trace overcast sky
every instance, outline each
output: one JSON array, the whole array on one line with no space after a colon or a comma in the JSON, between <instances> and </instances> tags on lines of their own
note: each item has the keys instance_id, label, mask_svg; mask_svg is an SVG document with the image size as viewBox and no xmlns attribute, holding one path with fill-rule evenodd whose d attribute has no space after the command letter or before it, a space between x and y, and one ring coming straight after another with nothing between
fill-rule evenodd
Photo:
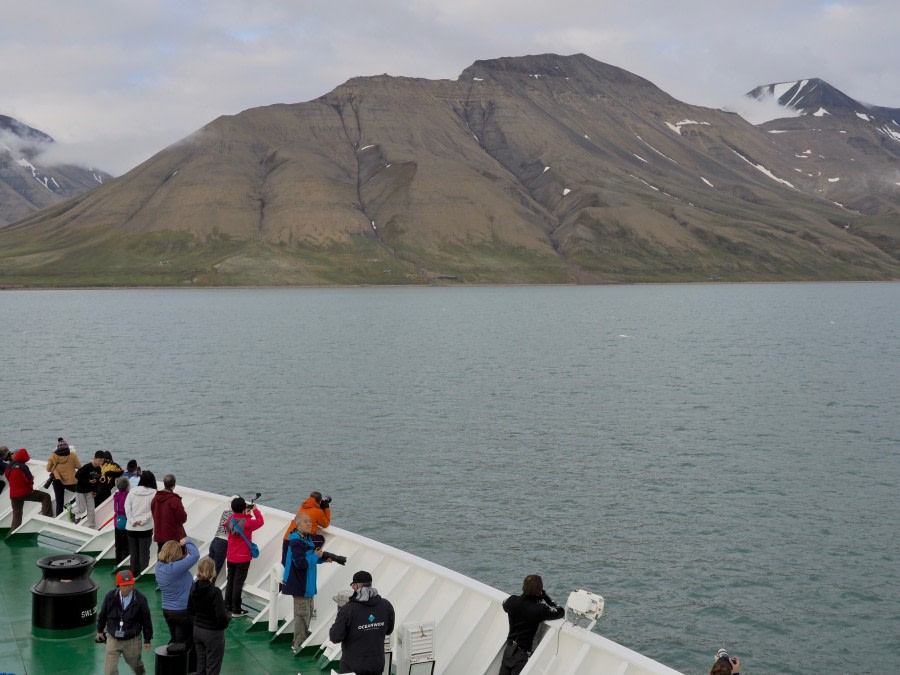
<instances>
[{"instance_id":1,"label":"overcast sky","mask_svg":"<svg viewBox=\"0 0 900 675\"><path fill-rule=\"evenodd\" d=\"M900 108L900 1L816 2L809 0L614 0L330 0L326 2L311 0L81 0L77 2L33 0L5 4L0 19L0 59L3 91L0 111L53 136L61 147L59 155L79 158L117 176L222 114L234 114L251 107L311 100L357 75L387 74L431 78L454 78L475 60L543 53L582 53L641 75L684 102L714 107L734 107L742 94L760 84L819 76L854 98L878 105Z\"/></svg>"}]
</instances>

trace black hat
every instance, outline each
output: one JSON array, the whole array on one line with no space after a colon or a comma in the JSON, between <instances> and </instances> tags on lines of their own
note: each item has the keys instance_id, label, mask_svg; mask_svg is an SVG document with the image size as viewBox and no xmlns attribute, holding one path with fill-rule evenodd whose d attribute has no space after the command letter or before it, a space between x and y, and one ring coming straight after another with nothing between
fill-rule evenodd
<instances>
[{"instance_id":1,"label":"black hat","mask_svg":"<svg viewBox=\"0 0 900 675\"><path fill-rule=\"evenodd\" d=\"M371 574L366 571L359 571L354 574L352 579L352 583L366 583L371 584L373 579Z\"/></svg>"}]
</instances>

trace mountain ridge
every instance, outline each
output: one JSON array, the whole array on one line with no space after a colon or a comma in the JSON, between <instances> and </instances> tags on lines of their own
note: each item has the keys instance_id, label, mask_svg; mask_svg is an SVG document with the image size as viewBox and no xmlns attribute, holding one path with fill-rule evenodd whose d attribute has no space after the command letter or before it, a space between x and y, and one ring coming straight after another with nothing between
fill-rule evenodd
<instances>
[{"instance_id":1,"label":"mountain ridge","mask_svg":"<svg viewBox=\"0 0 900 675\"><path fill-rule=\"evenodd\" d=\"M807 170L817 159L800 160L781 134L755 128L735 114L681 103L642 77L583 56L540 55L475 61L455 81L379 76L352 79L313 101L262 107L219 118L120 177L86 194L0 230L0 282L130 284L587 283L657 281L897 278L897 193L884 193L862 211L831 198L835 185ZM892 161L885 152L875 158L853 157L880 168Z\"/></svg>"},{"instance_id":2,"label":"mountain ridge","mask_svg":"<svg viewBox=\"0 0 900 675\"><path fill-rule=\"evenodd\" d=\"M47 164L41 155L56 142L49 134L29 126L14 118L0 114L0 228L29 215L38 210L78 195L111 178L108 173L71 164Z\"/></svg>"}]
</instances>

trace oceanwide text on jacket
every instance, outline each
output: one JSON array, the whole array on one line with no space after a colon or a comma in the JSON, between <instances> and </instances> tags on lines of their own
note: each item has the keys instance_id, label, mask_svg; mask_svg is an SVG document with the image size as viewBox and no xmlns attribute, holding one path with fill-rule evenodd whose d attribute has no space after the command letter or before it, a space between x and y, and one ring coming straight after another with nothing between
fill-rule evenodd
<instances>
[{"instance_id":1,"label":"oceanwide text on jacket","mask_svg":"<svg viewBox=\"0 0 900 675\"><path fill-rule=\"evenodd\" d=\"M340 609L329 633L332 642L341 643L342 649L341 666L344 671L364 671L381 672L384 667L384 640L386 635L393 633L395 614L390 602L376 594L365 601L359 601L355 596Z\"/></svg>"}]
</instances>

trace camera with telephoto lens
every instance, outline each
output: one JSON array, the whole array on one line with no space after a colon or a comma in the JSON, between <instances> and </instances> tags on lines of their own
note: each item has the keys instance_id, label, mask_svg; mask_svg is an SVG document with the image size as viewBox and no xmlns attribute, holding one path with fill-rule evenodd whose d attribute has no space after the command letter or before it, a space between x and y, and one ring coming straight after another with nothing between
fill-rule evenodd
<instances>
[{"instance_id":1,"label":"camera with telephoto lens","mask_svg":"<svg viewBox=\"0 0 900 675\"><path fill-rule=\"evenodd\" d=\"M324 496L320 501L320 506L323 510L326 509L330 508L330 505L332 501L332 497L330 496Z\"/></svg>"},{"instance_id":2,"label":"camera with telephoto lens","mask_svg":"<svg viewBox=\"0 0 900 675\"><path fill-rule=\"evenodd\" d=\"M724 648L720 648L716 653L716 659L724 659L730 661L730 658L728 653Z\"/></svg>"},{"instance_id":3,"label":"camera with telephoto lens","mask_svg":"<svg viewBox=\"0 0 900 675\"><path fill-rule=\"evenodd\" d=\"M347 557L339 555L325 551L322 551L322 559L327 561L329 560L337 563L341 565L345 565L347 561Z\"/></svg>"}]
</instances>

